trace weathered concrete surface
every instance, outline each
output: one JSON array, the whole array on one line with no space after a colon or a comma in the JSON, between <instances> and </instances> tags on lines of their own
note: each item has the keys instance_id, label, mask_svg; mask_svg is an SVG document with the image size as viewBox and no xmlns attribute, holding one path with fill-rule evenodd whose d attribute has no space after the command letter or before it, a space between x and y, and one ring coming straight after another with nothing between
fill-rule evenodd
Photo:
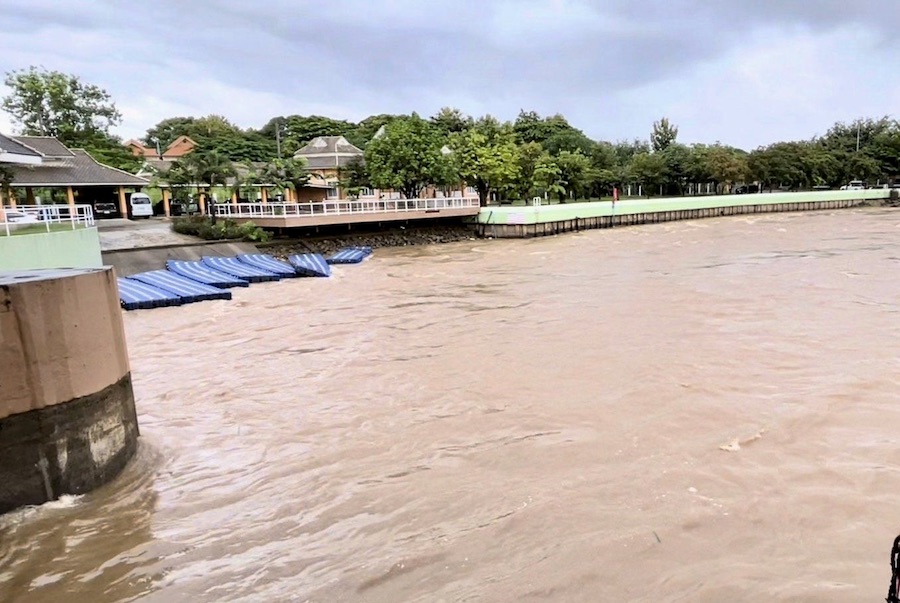
<instances>
[{"instance_id":1,"label":"weathered concrete surface","mask_svg":"<svg viewBox=\"0 0 900 603\"><path fill-rule=\"evenodd\" d=\"M10 416L0 421L0 514L24 505L42 504L65 494L83 494L109 481L123 469L136 450L139 435L130 375L126 375L115 383L96 393L61 404Z\"/></svg>"},{"instance_id":2,"label":"weathered concrete surface","mask_svg":"<svg viewBox=\"0 0 900 603\"><path fill-rule=\"evenodd\" d=\"M144 220L112 219L102 219L97 221L100 239L100 246L102 251L171 245L191 244L198 242L198 238L173 232L170 220L163 218L151 218Z\"/></svg>"},{"instance_id":3,"label":"weathered concrete surface","mask_svg":"<svg viewBox=\"0 0 900 603\"><path fill-rule=\"evenodd\" d=\"M81 493L108 480L122 468L136 447L137 429L129 366L115 273L111 268L88 270L40 270L0 274L0 513L20 505L48 501L64 493Z\"/></svg>"}]
</instances>

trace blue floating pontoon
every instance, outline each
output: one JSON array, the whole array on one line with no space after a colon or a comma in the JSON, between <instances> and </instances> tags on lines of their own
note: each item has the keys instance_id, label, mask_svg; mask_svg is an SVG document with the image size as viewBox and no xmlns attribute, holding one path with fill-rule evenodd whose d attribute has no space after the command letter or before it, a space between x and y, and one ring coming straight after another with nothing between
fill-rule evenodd
<instances>
[{"instance_id":1,"label":"blue floating pontoon","mask_svg":"<svg viewBox=\"0 0 900 603\"><path fill-rule=\"evenodd\" d=\"M362 261L372 254L372 247L367 247L355 246L341 249L326 260L329 264L351 264L358 263Z\"/></svg>"},{"instance_id":2,"label":"blue floating pontoon","mask_svg":"<svg viewBox=\"0 0 900 603\"><path fill-rule=\"evenodd\" d=\"M276 259L270 255L264 254L242 254L237 256L238 260L252 267L271 272L285 278L291 278L300 276L290 264Z\"/></svg>"},{"instance_id":3,"label":"blue floating pontoon","mask_svg":"<svg viewBox=\"0 0 900 603\"><path fill-rule=\"evenodd\" d=\"M162 290L179 296L186 303L209 300L221 299L228 300L232 299L232 292L206 285L166 270L157 270L132 275L128 278L148 284Z\"/></svg>"},{"instance_id":4,"label":"blue floating pontoon","mask_svg":"<svg viewBox=\"0 0 900 603\"><path fill-rule=\"evenodd\" d=\"M250 286L248 281L214 269L207 266L198 261L168 260L165 267L170 271L176 274L204 284L219 288L242 287Z\"/></svg>"},{"instance_id":5,"label":"blue floating pontoon","mask_svg":"<svg viewBox=\"0 0 900 603\"><path fill-rule=\"evenodd\" d=\"M176 306L184 303L180 297L171 293L164 291L140 281L127 278L118 278L118 286L119 296L122 308L126 310L145 309L167 306Z\"/></svg>"},{"instance_id":6,"label":"blue floating pontoon","mask_svg":"<svg viewBox=\"0 0 900 603\"><path fill-rule=\"evenodd\" d=\"M326 277L330 276L331 272L331 268L324 257L320 254L308 253L304 254L293 255L288 258L289 263L292 265L298 274L303 276Z\"/></svg>"},{"instance_id":7,"label":"blue floating pontoon","mask_svg":"<svg viewBox=\"0 0 900 603\"><path fill-rule=\"evenodd\" d=\"M275 273L249 265L233 257L220 257L204 256L201 261L206 266L225 273L248 281L252 283L259 282L279 280L281 277Z\"/></svg>"}]
</instances>

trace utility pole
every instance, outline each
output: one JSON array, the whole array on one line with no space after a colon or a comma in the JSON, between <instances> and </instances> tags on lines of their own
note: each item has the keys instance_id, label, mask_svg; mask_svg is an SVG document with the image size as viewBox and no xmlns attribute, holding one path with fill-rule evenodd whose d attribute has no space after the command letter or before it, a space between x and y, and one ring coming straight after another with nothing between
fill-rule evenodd
<instances>
[{"instance_id":1,"label":"utility pole","mask_svg":"<svg viewBox=\"0 0 900 603\"><path fill-rule=\"evenodd\" d=\"M276 118L275 124L276 140L277 148L277 152L278 160L282 158L281 146L280 133L280 124Z\"/></svg>"},{"instance_id":2,"label":"utility pole","mask_svg":"<svg viewBox=\"0 0 900 603\"><path fill-rule=\"evenodd\" d=\"M857 120L857 135L856 146L856 150L857 154L859 152L860 144L860 120Z\"/></svg>"}]
</instances>

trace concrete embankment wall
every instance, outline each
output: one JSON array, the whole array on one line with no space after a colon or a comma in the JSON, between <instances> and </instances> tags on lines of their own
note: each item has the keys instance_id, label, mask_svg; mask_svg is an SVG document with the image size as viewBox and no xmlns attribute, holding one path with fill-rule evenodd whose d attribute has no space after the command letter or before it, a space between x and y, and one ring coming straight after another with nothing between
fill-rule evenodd
<instances>
[{"instance_id":1,"label":"concrete embankment wall","mask_svg":"<svg viewBox=\"0 0 900 603\"><path fill-rule=\"evenodd\" d=\"M218 243L201 243L190 245L172 245L103 251L102 256L103 264L115 267L118 276L127 276L141 272L165 268L166 260L172 259L187 260L198 260L204 256L234 256L240 254L260 253L253 243L235 242L220 242Z\"/></svg>"},{"instance_id":2,"label":"concrete embankment wall","mask_svg":"<svg viewBox=\"0 0 900 603\"><path fill-rule=\"evenodd\" d=\"M125 338L114 272L108 268L89 270L46 270L0 273L0 514L23 505L40 504L66 494L80 494L107 482L119 473L136 450L138 431Z\"/></svg>"},{"instance_id":3,"label":"concrete embankment wall","mask_svg":"<svg viewBox=\"0 0 900 603\"><path fill-rule=\"evenodd\" d=\"M628 200L617 202L577 203L546 206L483 208L478 216L477 229L482 236L505 238L518 238L547 235L586 229L746 214L837 209L867 205L888 199L891 191L882 189L859 191L830 191L806 193L781 193L678 198L651 200Z\"/></svg>"},{"instance_id":4,"label":"concrete embankment wall","mask_svg":"<svg viewBox=\"0 0 900 603\"><path fill-rule=\"evenodd\" d=\"M0 235L0 271L24 270L40 268L98 268L102 266L100 241L97 228L79 228L8 236Z\"/></svg>"}]
</instances>

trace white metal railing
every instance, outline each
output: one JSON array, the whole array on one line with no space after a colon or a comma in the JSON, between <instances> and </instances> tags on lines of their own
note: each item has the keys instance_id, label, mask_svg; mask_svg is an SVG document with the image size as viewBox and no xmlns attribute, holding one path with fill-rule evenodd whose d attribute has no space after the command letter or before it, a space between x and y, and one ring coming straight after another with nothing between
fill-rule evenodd
<instances>
[{"instance_id":1,"label":"white metal railing","mask_svg":"<svg viewBox=\"0 0 900 603\"><path fill-rule=\"evenodd\" d=\"M92 205L79 204L77 205L19 205L14 208L7 206L0 207L0 235L8 236L25 231L29 233L45 231L49 232L63 228L93 227L95 223Z\"/></svg>"},{"instance_id":2,"label":"white metal railing","mask_svg":"<svg viewBox=\"0 0 900 603\"><path fill-rule=\"evenodd\" d=\"M236 203L224 202L216 203L215 208L216 215L225 218L252 218L313 217L326 215L359 214L376 214L421 211L436 211L447 209L480 208L478 196L433 198L423 199L383 199L329 200L321 202L295 203Z\"/></svg>"}]
</instances>

